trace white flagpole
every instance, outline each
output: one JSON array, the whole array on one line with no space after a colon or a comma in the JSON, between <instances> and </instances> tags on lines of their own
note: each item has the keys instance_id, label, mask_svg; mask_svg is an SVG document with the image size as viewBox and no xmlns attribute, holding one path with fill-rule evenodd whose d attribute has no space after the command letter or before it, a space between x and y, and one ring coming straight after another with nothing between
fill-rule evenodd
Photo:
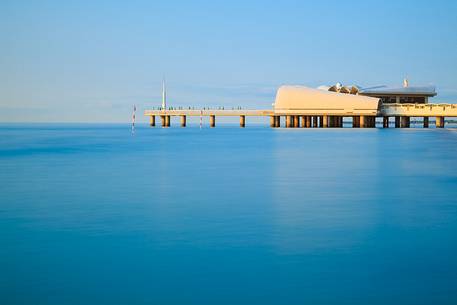
<instances>
[{"instance_id":1,"label":"white flagpole","mask_svg":"<svg viewBox=\"0 0 457 305\"><path fill-rule=\"evenodd\" d=\"M166 109L166 91L165 82L165 78L163 78L162 85L162 110L165 111Z\"/></svg>"}]
</instances>

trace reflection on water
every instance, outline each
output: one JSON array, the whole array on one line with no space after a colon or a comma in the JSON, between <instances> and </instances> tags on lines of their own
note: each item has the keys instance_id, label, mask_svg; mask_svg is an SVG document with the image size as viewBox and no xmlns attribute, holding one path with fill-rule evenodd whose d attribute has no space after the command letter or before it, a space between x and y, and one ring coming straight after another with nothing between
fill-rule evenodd
<instances>
[{"instance_id":1,"label":"reflection on water","mask_svg":"<svg viewBox=\"0 0 457 305\"><path fill-rule=\"evenodd\" d=\"M452 304L457 302L457 163L457 132L451 129L441 130L350 129L288 130L249 126L245 129L218 127L214 129L140 128L132 138L128 126L74 125L2 125L0 132L0 231L0 265L3 275L0 279L0 304L78 304L87 303L110 304L225 304L244 303L279 304L328 303L369 304Z\"/></svg>"}]
</instances>

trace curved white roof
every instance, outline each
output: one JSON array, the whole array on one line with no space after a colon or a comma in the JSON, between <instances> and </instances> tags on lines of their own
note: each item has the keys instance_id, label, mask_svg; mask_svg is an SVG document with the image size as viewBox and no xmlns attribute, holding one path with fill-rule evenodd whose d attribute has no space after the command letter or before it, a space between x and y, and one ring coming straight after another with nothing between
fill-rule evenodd
<instances>
[{"instance_id":1,"label":"curved white roof","mask_svg":"<svg viewBox=\"0 0 457 305\"><path fill-rule=\"evenodd\" d=\"M361 89L360 94L374 94L372 95L378 94L383 95L381 94L393 95L397 94L398 95L415 95L436 96L435 86L417 86L399 87L395 88L384 86L377 86L379 87Z\"/></svg>"},{"instance_id":2,"label":"curved white roof","mask_svg":"<svg viewBox=\"0 0 457 305\"><path fill-rule=\"evenodd\" d=\"M329 114L377 114L379 103L379 99L365 96L333 92L310 88L302 86L281 86L277 92L274 108L275 112L281 114Z\"/></svg>"}]
</instances>

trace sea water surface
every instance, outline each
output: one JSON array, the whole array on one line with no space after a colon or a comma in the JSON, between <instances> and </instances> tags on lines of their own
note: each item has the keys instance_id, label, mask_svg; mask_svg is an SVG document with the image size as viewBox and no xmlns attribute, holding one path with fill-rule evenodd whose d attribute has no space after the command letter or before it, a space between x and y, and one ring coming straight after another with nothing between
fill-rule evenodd
<instances>
[{"instance_id":1,"label":"sea water surface","mask_svg":"<svg viewBox=\"0 0 457 305\"><path fill-rule=\"evenodd\" d=\"M0 304L350 304L457 304L457 129L272 129L262 126L202 128L138 128L132 137L129 125L61 125L55 124L7 125L0 125Z\"/></svg>"}]
</instances>

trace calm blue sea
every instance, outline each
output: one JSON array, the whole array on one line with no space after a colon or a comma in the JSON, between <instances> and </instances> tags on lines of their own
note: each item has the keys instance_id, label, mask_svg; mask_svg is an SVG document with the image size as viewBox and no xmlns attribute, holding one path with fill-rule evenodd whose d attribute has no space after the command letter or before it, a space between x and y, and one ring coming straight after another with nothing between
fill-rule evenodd
<instances>
[{"instance_id":1,"label":"calm blue sea","mask_svg":"<svg viewBox=\"0 0 457 305\"><path fill-rule=\"evenodd\" d=\"M457 129L273 129L263 126L200 128L151 128L140 126L132 137L129 125L64 125L52 124L4 125L0 126L0 304L161 304L457 304Z\"/></svg>"}]
</instances>

